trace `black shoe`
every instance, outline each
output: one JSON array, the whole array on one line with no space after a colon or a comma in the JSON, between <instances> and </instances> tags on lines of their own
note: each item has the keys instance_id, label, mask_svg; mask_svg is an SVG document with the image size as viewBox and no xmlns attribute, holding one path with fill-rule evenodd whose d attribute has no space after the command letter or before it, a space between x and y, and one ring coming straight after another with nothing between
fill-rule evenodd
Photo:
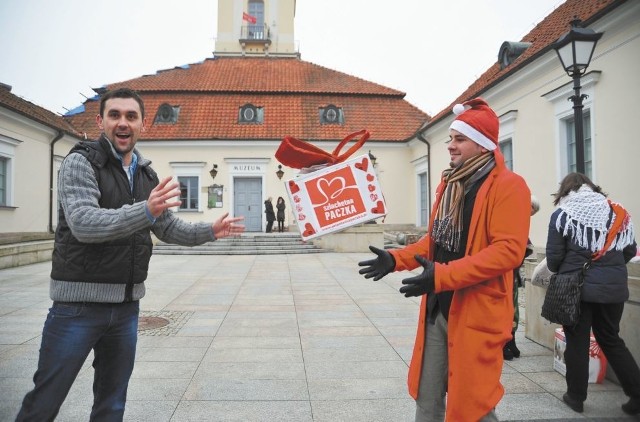
<instances>
[{"instance_id":1,"label":"black shoe","mask_svg":"<svg viewBox=\"0 0 640 422\"><path fill-rule=\"evenodd\" d=\"M583 412L583 402L572 398L570 397L569 393L565 393L563 396L563 400L570 408L576 412L581 413Z\"/></svg>"},{"instance_id":2,"label":"black shoe","mask_svg":"<svg viewBox=\"0 0 640 422\"><path fill-rule=\"evenodd\" d=\"M509 348L514 358L519 358L521 353L517 347L515 342L515 338L511 338L513 339L506 343L505 348Z\"/></svg>"},{"instance_id":3,"label":"black shoe","mask_svg":"<svg viewBox=\"0 0 640 422\"><path fill-rule=\"evenodd\" d=\"M621 406L622 410L626 413L630 415L633 415L640 414L640 399L635 398L631 398L629 401Z\"/></svg>"},{"instance_id":4,"label":"black shoe","mask_svg":"<svg viewBox=\"0 0 640 422\"><path fill-rule=\"evenodd\" d=\"M503 348L503 359L509 361L513 360L514 356L514 355L511 350L508 346L508 342Z\"/></svg>"}]
</instances>

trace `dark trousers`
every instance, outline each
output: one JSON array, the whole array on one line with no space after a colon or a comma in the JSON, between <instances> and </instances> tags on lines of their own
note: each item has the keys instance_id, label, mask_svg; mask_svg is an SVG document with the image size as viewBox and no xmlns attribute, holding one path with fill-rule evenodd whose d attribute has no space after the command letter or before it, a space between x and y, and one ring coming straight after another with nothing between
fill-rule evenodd
<instances>
[{"instance_id":1,"label":"dark trousers","mask_svg":"<svg viewBox=\"0 0 640 422\"><path fill-rule=\"evenodd\" d=\"M587 396L589 369L589 356L590 334L591 328L597 342L602 349L608 361L609 366L615 373L626 395L633 398L640 399L640 370L632 355L619 335L619 326L625 303L607 304L581 302L581 314L578 323L575 327L563 327L566 339L566 349L564 354L567 371L566 376L567 390L572 398L582 401L586 400Z\"/></svg>"},{"instance_id":2,"label":"dark trousers","mask_svg":"<svg viewBox=\"0 0 640 422\"><path fill-rule=\"evenodd\" d=\"M278 230L279 232L283 232L284 230L284 220L277 220L278 224Z\"/></svg>"},{"instance_id":3,"label":"dark trousers","mask_svg":"<svg viewBox=\"0 0 640 422\"><path fill-rule=\"evenodd\" d=\"M273 220L269 220L267 221L266 232L268 233L272 232L272 229L274 222Z\"/></svg>"},{"instance_id":4,"label":"dark trousers","mask_svg":"<svg viewBox=\"0 0 640 422\"><path fill-rule=\"evenodd\" d=\"M49 311L43 330L38 366L34 379L34 389L25 396L16 421L53 421L65 399L76 377L92 349L94 353L93 367L94 371L93 393L94 399L90 421L122 421L125 408L128 383L134 366L137 338L139 301L127 303L114 304L80 303L65 303L55 302Z\"/></svg>"}]
</instances>

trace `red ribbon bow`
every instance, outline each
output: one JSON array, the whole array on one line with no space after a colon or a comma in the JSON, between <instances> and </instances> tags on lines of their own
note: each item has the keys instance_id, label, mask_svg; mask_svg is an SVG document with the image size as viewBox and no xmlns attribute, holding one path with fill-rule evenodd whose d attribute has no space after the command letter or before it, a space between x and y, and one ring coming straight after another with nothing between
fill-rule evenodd
<instances>
[{"instance_id":1,"label":"red ribbon bow","mask_svg":"<svg viewBox=\"0 0 640 422\"><path fill-rule=\"evenodd\" d=\"M289 167L299 169L324 164L331 165L339 163L344 161L348 158L366 142L370 135L367 130L361 130L350 134L343 139L337 146L331 154L310 143L288 136L284 138L275 154L276 159L283 164ZM340 155L340 150L349 142L359 137L355 143L344 153Z\"/></svg>"}]
</instances>

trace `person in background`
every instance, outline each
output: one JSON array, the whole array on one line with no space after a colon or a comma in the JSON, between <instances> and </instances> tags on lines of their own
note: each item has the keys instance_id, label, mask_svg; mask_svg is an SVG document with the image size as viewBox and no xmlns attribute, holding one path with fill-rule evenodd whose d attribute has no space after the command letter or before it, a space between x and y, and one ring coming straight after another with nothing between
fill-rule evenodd
<instances>
[{"instance_id":1,"label":"person in background","mask_svg":"<svg viewBox=\"0 0 640 422\"><path fill-rule=\"evenodd\" d=\"M267 219L266 233L271 233L272 231L273 224L275 220L275 215L274 208L272 202L272 197L268 197L268 198L264 203L265 207L266 221Z\"/></svg>"},{"instance_id":2,"label":"person in background","mask_svg":"<svg viewBox=\"0 0 640 422\"><path fill-rule=\"evenodd\" d=\"M134 147L146 125L143 100L132 90L122 88L103 94L96 123L103 132L97 141L83 141L75 145L61 164L58 183L59 217L55 237L49 294L53 302L44 324L37 370L33 378L34 388L24 396L16 421L53 421L90 352L94 353L94 400L90 417L91 421L121 421L124 415L128 383L134 366L140 301L145 295L145 281L153 247L150 231L163 241L191 246L244 232L243 217L229 217L227 212L211 223L188 223L179 219L168 209L180 205L178 184L169 177L159 180L149 161Z\"/></svg>"},{"instance_id":3,"label":"person in background","mask_svg":"<svg viewBox=\"0 0 640 422\"><path fill-rule=\"evenodd\" d=\"M608 200L606 194L585 175L578 173L569 173L561 182L553 203L557 206L550 218L546 248L547 267L554 273L569 273L581 271L584 264L594 257L594 253L601 252L586 271L581 292L580 315L576 326L563 326L566 342L565 358L567 391L563 396L564 402L576 412L583 412L588 389L590 336L591 330L630 401L622 405L622 410L630 415L640 414L640 369L619 333L625 302L629 297L628 276L626 264L637 252L633 224L628 213L622 206ZM613 240L608 250L601 250L609 238Z\"/></svg>"},{"instance_id":4,"label":"person in background","mask_svg":"<svg viewBox=\"0 0 640 422\"><path fill-rule=\"evenodd\" d=\"M513 360L514 357L519 358L521 353L516 344L515 336L519 323L519 288L524 287L524 283L521 274L521 270L524 260L519 267L514 269L514 287L513 291L514 311L513 327L512 330L511 338L505 345L503 349L503 358L506 360ZM539 211L540 205L538 199L533 195L531 195L531 217ZM527 245L525 255L525 259L533 253L533 245L530 240L527 240Z\"/></svg>"},{"instance_id":5,"label":"person in background","mask_svg":"<svg viewBox=\"0 0 640 422\"><path fill-rule=\"evenodd\" d=\"M285 210L286 206L283 197L278 197L276 204L277 213L278 231L279 232L284 232Z\"/></svg>"},{"instance_id":6,"label":"person in background","mask_svg":"<svg viewBox=\"0 0 640 422\"><path fill-rule=\"evenodd\" d=\"M422 239L401 249L385 250L369 246L376 258L360 262L360 273L376 281L393 271L411 270L422 266L422 274L402 280L400 291L407 297L421 297L417 334L408 375L409 394L416 400L416 422L445 420L450 421L496 421L495 408L504 393L500 380L503 363L502 347L510 338L514 312L513 299L513 269L521 265L526 246L530 220L530 192L524 180L506 167L498 145L499 120L496 114L483 99L477 98L454 107L455 119L451 125L449 142L450 166L444 171L438 188L427 233Z\"/></svg>"}]
</instances>

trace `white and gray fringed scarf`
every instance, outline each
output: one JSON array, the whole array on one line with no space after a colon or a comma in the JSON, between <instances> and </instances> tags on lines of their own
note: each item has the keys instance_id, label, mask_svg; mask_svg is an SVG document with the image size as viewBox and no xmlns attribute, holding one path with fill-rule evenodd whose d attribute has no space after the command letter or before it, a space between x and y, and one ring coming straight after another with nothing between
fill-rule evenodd
<instances>
[{"instance_id":1,"label":"white and gray fringed scarf","mask_svg":"<svg viewBox=\"0 0 640 422\"><path fill-rule=\"evenodd\" d=\"M595 253L604 247L609 229L615 220L615 213L613 216L611 222L607 225L611 212L611 207L608 200L603 194L594 192L588 185L584 184L576 191L572 191L560 200L557 207L562 210L556 221L556 230L572 240L576 244ZM621 250L634 241L634 230L631 220L627 219L616 236L608 250ZM564 228L561 223L564 216L566 216Z\"/></svg>"}]
</instances>

